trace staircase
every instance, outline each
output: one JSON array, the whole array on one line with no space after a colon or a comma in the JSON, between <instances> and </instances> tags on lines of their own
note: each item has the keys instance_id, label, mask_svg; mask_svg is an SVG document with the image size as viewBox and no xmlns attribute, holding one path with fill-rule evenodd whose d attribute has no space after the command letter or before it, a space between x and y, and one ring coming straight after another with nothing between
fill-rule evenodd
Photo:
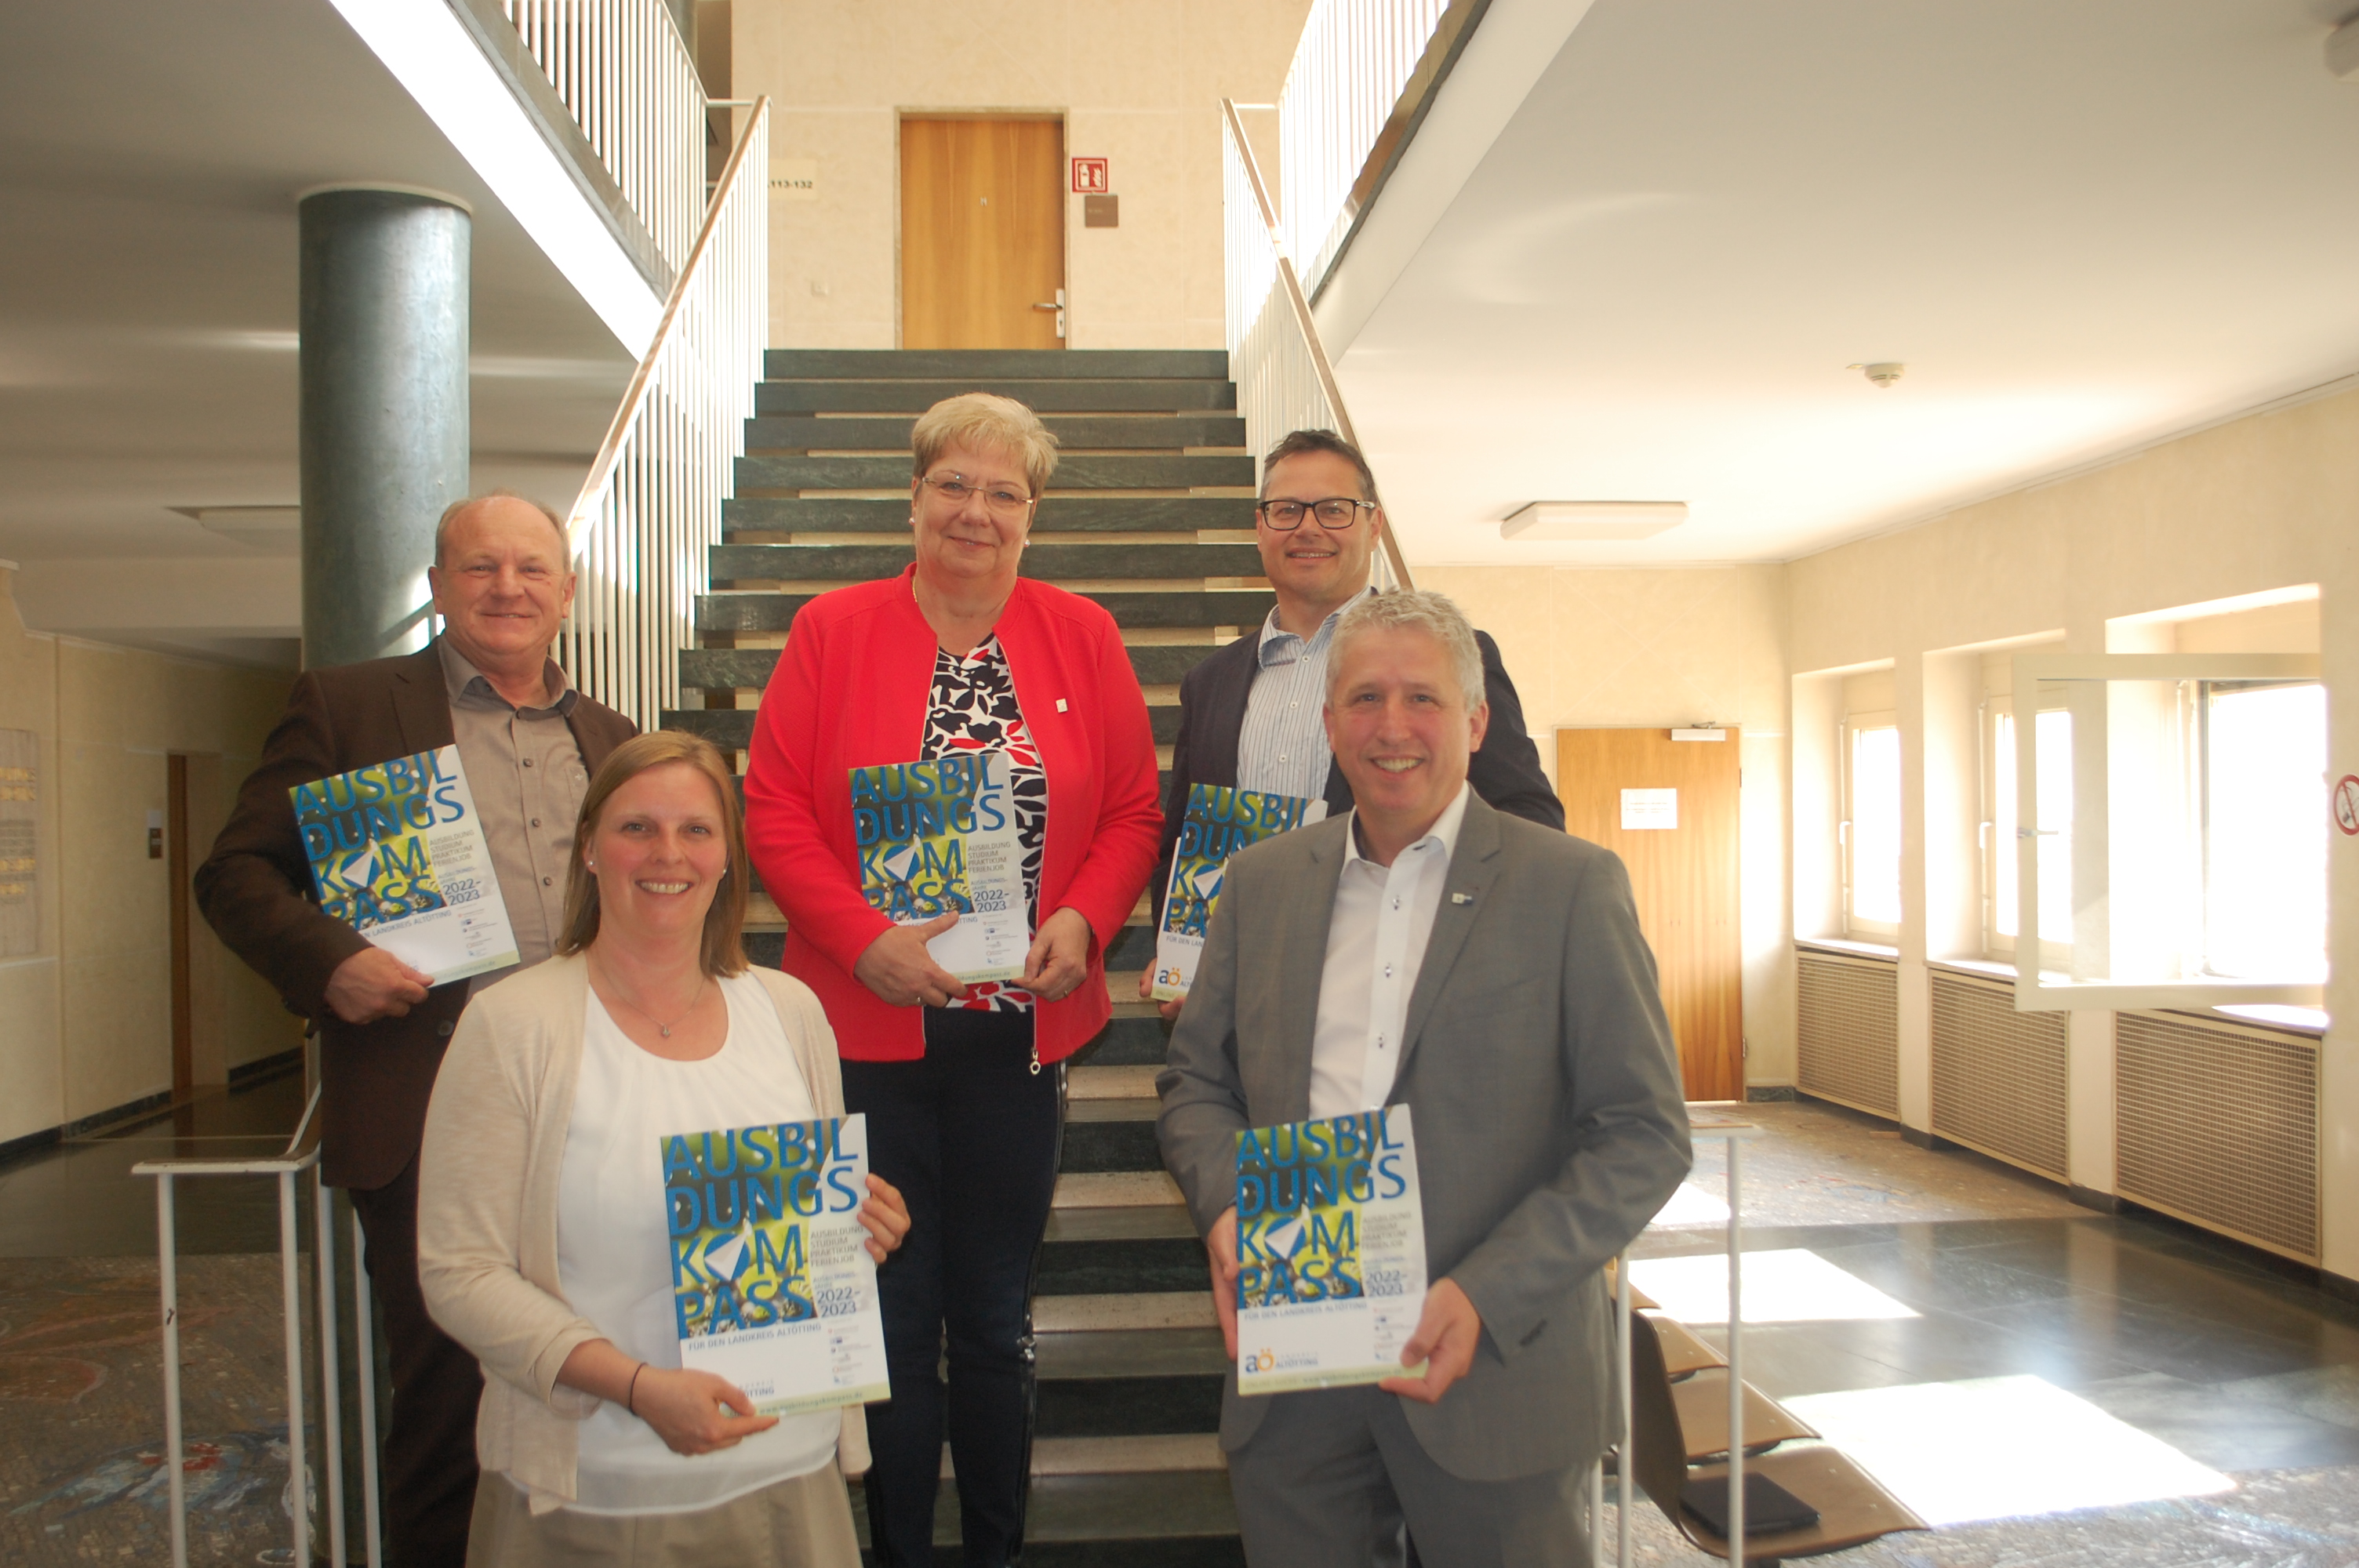
<instances>
[{"instance_id":1,"label":"staircase","mask_svg":"<svg viewBox=\"0 0 2359 1568\"><path fill-rule=\"evenodd\" d=\"M1016 396L1035 409L1061 442L1059 470L1038 512L1023 572L1093 599L1114 615L1148 700L1162 763L1177 731L1179 680L1198 659L1261 622L1272 605L1253 541L1254 467L1222 352L772 351L762 384L697 623L703 645L682 655L681 683L705 704L666 713L666 726L701 732L744 762L757 702L795 612L818 592L898 572L908 560L909 431L914 416L942 397L975 389ZM1026 1563L1035 1568L1191 1568L1244 1562L1216 1428L1226 1361L1206 1288L1205 1254L1158 1157L1153 1079L1164 1057L1164 1027L1136 989L1154 947L1144 899L1106 961L1115 1016L1072 1064L1060 1181L1036 1279L1039 1388ZM775 903L756 890L748 946L757 962L777 964L785 928ZM939 1563L956 1563L958 1509L946 1456L936 1541Z\"/></svg>"}]
</instances>

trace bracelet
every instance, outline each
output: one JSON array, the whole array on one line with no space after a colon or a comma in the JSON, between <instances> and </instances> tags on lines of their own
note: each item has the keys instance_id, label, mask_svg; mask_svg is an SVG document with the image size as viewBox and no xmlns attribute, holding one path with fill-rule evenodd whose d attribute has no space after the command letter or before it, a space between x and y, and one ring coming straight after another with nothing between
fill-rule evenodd
<instances>
[{"instance_id":1,"label":"bracelet","mask_svg":"<svg viewBox=\"0 0 2359 1568\"><path fill-rule=\"evenodd\" d=\"M635 1368L634 1373L626 1390L626 1411L636 1416L634 1404L636 1382L640 1374L646 1369L647 1364L643 1361Z\"/></svg>"}]
</instances>

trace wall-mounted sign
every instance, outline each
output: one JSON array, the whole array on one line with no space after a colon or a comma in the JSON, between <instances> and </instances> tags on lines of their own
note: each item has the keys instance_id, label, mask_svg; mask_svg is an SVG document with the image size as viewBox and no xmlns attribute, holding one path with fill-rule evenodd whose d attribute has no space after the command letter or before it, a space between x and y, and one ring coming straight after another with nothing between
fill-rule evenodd
<instances>
[{"instance_id":1,"label":"wall-mounted sign","mask_svg":"<svg viewBox=\"0 0 2359 1568\"><path fill-rule=\"evenodd\" d=\"M1102 194L1110 191L1109 160L1104 157L1076 157L1071 159L1071 192L1082 194Z\"/></svg>"},{"instance_id":2,"label":"wall-mounted sign","mask_svg":"<svg viewBox=\"0 0 2359 1568\"><path fill-rule=\"evenodd\" d=\"M1622 830L1675 830L1678 827L1678 792L1676 788L1625 788L1620 791Z\"/></svg>"},{"instance_id":3,"label":"wall-mounted sign","mask_svg":"<svg viewBox=\"0 0 2359 1568\"><path fill-rule=\"evenodd\" d=\"M1119 226L1119 196L1113 194L1091 194L1084 197L1084 228L1114 228Z\"/></svg>"},{"instance_id":4,"label":"wall-mounted sign","mask_svg":"<svg viewBox=\"0 0 2359 1568\"><path fill-rule=\"evenodd\" d=\"M38 736L29 730L0 730L0 957L27 957L38 952L37 816L38 808Z\"/></svg>"},{"instance_id":5,"label":"wall-mounted sign","mask_svg":"<svg viewBox=\"0 0 2359 1568\"><path fill-rule=\"evenodd\" d=\"M810 158L774 158L769 164L769 189L774 200L815 201L817 198L817 160Z\"/></svg>"},{"instance_id":6,"label":"wall-mounted sign","mask_svg":"<svg viewBox=\"0 0 2359 1568\"><path fill-rule=\"evenodd\" d=\"M2359 775L2345 775L2338 782L2334 794L2332 809L2336 826L2345 836L2359 836Z\"/></svg>"}]
</instances>

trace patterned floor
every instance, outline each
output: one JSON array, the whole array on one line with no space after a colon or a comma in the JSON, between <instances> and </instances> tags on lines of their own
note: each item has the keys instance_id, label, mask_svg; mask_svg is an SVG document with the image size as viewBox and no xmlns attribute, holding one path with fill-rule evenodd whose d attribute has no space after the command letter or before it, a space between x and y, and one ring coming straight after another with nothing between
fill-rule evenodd
<instances>
[{"instance_id":1,"label":"patterned floor","mask_svg":"<svg viewBox=\"0 0 2359 1568\"><path fill-rule=\"evenodd\" d=\"M2315 1568L2359 1564L2359 1308L2322 1294L2296 1271L2153 1216L2100 1217L2069 1204L2054 1187L1974 1155L1915 1148L1871 1119L1806 1101L1749 1108L1767 1133L1746 1154L1746 1377L1836 1435L1920 1508L1952 1521L1827 1560L1877 1568ZM125 1183L131 1193L95 1194L81 1212L112 1217L82 1244L98 1255L55 1256L58 1167L0 1170L0 1563L38 1565L166 1560L158 1349L151 1199L125 1172L134 1151L81 1149L57 1154L79 1184ZM279 1284L267 1204L227 1199L187 1222L200 1252L182 1260L192 1563L288 1562ZM1718 1148L1705 1144L1693 1180L1642 1242L1635 1273L1699 1289L1696 1325L1708 1340L1723 1187ZM1633 1512L1636 1563L1703 1563L1644 1501Z\"/></svg>"}]
</instances>

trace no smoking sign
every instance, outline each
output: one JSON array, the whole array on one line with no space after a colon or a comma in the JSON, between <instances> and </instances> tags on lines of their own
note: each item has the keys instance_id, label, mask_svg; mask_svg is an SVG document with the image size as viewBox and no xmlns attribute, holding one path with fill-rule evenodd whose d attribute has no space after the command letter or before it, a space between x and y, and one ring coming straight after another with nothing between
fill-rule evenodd
<instances>
[{"instance_id":1,"label":"no smoking sign","mask_svg":"<svg viewBox=\"0 0 2359 1568\"><path fill-rule=\"evenodd\" d=\"M2345 836L2359 836L2359 775L2343 775L2335 787L2332 806L2335 825Z\"/></svg>"}]
</instances>

